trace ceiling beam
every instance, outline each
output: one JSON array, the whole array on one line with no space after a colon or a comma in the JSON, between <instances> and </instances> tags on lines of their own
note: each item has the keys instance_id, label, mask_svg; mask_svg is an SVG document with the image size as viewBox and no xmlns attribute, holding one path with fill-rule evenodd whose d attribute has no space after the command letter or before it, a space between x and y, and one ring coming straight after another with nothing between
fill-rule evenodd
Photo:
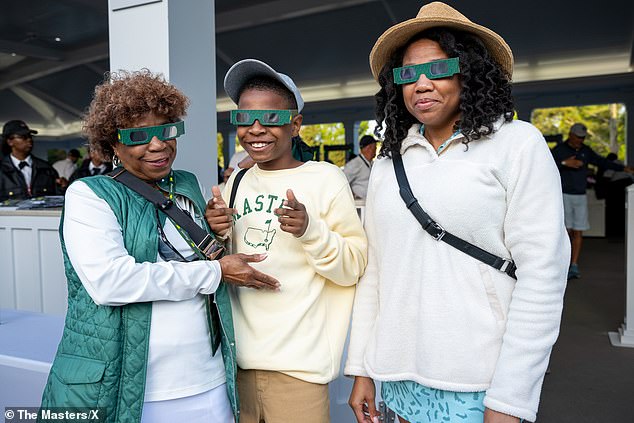
<instances>
[{"instance_id":1,"label":"ceiling beam","mask_svg":"<svg viewBox=\"0 0 634 423\"><path fill-rule=\"evenodd\" d=\"M78 5L84 7L106 14L108 13L108 1L100 0L64 0L65 3L70 3L70 5Z\"/></svg>"},{"instance_id":2,"label":"ceiling beam","mask_svg":"<svg viewBox=\"0 0 634 423\"><path fill-rule=\"evenodd\" d=\"M222 50L220 48L216 47L216 55L226 64L230 67L234 64L236 63L236 61Z\"/></svg>"},{"instance_id":3,"label":"ceiling beam","mask_svg":"<svg viewBox=\"0 0 634 423\"><path fill-rule=\"evenodd\" d=\"M216 14L216 33L221 33L258 26L325 12L332 11L378 1L380 0L304 0L300 1L294 0L277 0L252 6L236 9L218 14Z\"/></svg>"},{"instance_id":4,"label":"ceiling beam","mask_svg":"<svg viewBox=\"0 0 634 423\"><path fill-rule=\"evenodd\" d=\"M64 57L61 51L33 45L25 43L16 42L7 40L0 40L0 52L14 55L54 61L61 61Z\"/></svg>"},{"instance_id":5,"label":"ceiling beam","mask_svg":"<svg viewBox=\"0 0 634 423\"><path fill-rule=\"evenodd\" d=\"M9 89L27 104L44 119L48 125L53 125L61 127L66 126L62 120L51 105L44 100L32 94L21 87L15 86Z\"/></svg>"},{"instance_id":6,"label":"ceiling beam","mask_svg":"<svg viewBox=\"0 0 634 423\"><path fill-rule=\"evenodd\" d=\"M91 62L92 63L85 63L84 66L88 69L102 77L103 77L106 72L108 72L108 69L104 69L104 68L96 64Z\"/></svg>"},{"instance_id":7,"label":"ceiling beam","mask_svg":"<svg viewBox=\"0 0 634 423\"><path fill-rule=\"evenodd\" d=\"M380 0L384 8L392 23L392 24L396 24L399 22L398 21L391 7L386 0Z\"/></svg>"},{"instance_id":8,"label":"ceiling beam","mask_svg":"<svg viewBox=\"0 0 634 423\"><path fill-rule=\"evenodd\" d=\"M21 89L35 97L36 97L80 119L83 115L82 111L55 97L28 84L23 84L13 89L17 88Z\"/></svg>"},{"instance_id":9,"label":"ceiling beam","mask_svg":"<svg viewBox=\"0 0 634 423\"><path fill-rule=\"evenodd\" d=\"M630 43L630 66L633 67L634 67L634 28L632 32L632 37Z\"/></svg>"},{"instance_id":10,"label":"ceiling beam","mask_svg":"<svg viewBox=\"0 0 634 423\"><path fill-rule=\"evenodd\" d=\"M81 65L105 59L109 56L108 42L102 42L69 52L65 57L63 61L53 63L40 61L27 63L21 62L7 69L0 77L0 90L12 87L21 84Z\"/></svg>"}]
</instances>

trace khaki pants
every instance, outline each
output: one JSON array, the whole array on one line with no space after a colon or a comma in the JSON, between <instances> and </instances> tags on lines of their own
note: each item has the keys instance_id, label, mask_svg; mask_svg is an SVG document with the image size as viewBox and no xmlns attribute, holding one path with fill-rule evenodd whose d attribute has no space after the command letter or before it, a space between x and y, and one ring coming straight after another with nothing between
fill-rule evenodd
<instances>
[{"instance_id":1,"label":"khaki pants","mask_svg":"<svg viewBox=\"0 0 634 423\"><path fill-rule=\"evenodd\" d=\"M275 371L253 370L246 370L238 369L237 383L240 403L240 423L330 423L328 385L307 382Z\"/></svg>"}]
</instances>

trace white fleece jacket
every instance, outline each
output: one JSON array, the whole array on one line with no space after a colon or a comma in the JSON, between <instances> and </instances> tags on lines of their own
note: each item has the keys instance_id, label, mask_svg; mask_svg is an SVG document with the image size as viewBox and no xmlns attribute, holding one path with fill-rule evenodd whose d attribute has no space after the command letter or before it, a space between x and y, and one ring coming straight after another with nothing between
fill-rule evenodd
<instances>
[{"instance_id":1,"label":"white fleece jacket","mask_svg":"<svg viewBox=\"0 0 634 423\"><path fill-rule=\"evenodd\" d=\"M438 389L469 392L486 390L485 407L533 421L536 417L541 387L551 350L558 335L570 252L570 247L563 221L563 206L559 174L543 137L535 127L522 121L504 123L500 120L491 136L470 143L467 150L460 136L439 156L419 132L420 124L413 125L402 145L403 161L412 190L427 213L451 233L497 255L514 260L518 266L517 281L445 243L436 241L422 229L400 197L391 159L379 159L373 167L366 205L365 226L369 243L368 267L358 286L354 306L351 338L345 374L371 377L383 381L411 380Z\"/></svg>"}]
</instances>

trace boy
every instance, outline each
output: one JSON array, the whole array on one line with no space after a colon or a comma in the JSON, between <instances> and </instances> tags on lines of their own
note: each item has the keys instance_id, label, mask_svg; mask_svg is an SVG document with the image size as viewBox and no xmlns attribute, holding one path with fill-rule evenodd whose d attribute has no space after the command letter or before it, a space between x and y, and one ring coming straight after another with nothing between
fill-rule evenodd
<instances>
[{"instance_id":1,"label":"boy","mask_svg":"<svg viewBox=\"0 0 634 423\"><path fill-rule=\"evenodd\" d=\"M300 162L291 155L291 139L299 134L302 118L303 99L293 81L264 63L253 59L245 59L231 67L225 76L224 89L240 109L232 112L232 123L237 125L238 140L256 164L245 173L236 192L234 208L228 208L227 203L238 172L232 174L222 195L218 187L212 187L214 197L208 203L206 217L213 231L222 237L229 238L234 253L266 253L268 258L254 267L279 279L282 287L276 292L248 291L241 288L231 290L239 369L238 390L241 401L241 423L329 422L328 383L338 376L354 293L354 288L366 265L367 240L356 212L353 198L346 177L336 166L323 162Z\"/></svg>"}]
</instances>

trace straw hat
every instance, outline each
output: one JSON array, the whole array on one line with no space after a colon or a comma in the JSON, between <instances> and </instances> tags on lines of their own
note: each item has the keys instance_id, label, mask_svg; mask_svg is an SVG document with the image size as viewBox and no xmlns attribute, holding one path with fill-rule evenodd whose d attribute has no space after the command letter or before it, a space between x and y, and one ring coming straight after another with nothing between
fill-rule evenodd
<instances>
[{"instance_id":1,"label":"straw hat","mask_svg":"<svg viewBox=\"0 0 634 423\"><path fill-rule=\"evenodd\" d=\"M446 27L456 29L476 35L481 39L494 59L510 77L513 71L513 53L503 38L488 28L474 23L456 10L441 2L433 2L421 7L416 17L392 26L382 34L376 42L370 53L370 64L373 76L377 81L379 73L394 51L402 46L417 33L435 27Z\"/></svg>"}]
</instances>

